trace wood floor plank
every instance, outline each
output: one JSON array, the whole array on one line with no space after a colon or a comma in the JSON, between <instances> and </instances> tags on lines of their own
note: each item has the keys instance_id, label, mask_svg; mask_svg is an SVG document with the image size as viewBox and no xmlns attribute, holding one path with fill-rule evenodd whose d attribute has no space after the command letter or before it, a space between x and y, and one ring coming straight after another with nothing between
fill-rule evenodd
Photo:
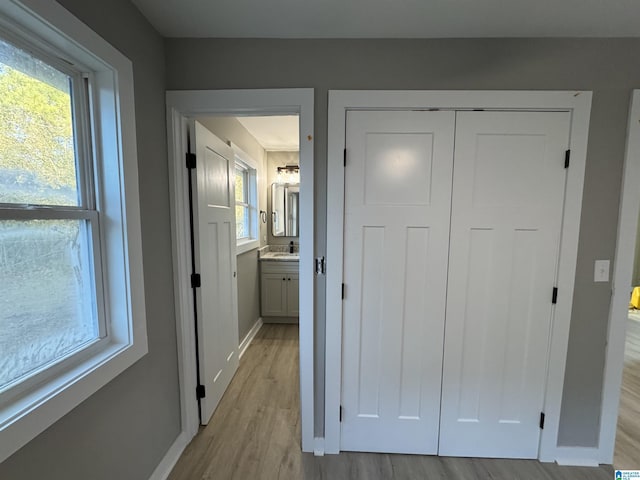
<instances>
[{"instance_id":1,"label":"wood floor plank","mask_svg":"<svg viewBox=\"0 0 640 480\"><path fill-rule=\"evenodd\" d=\"M339 455L316 456L301 452L300 433L298 330L296 325L264 324L242 359L237 373L221 401L208 426L202 429L187 448L170 475L169 480L408 480L419 479L442 480L612 480L612 467L587 468L563 467L553 464L544 464L534 460L502 460L344 452Z\"/></svg>"}]
</instances>

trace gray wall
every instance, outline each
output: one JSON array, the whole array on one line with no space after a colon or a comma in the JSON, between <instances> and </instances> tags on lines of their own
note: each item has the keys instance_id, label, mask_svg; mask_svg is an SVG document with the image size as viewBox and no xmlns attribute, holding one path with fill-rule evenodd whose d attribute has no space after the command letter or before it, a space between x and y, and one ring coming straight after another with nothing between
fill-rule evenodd
<instances>
[{"instance_id":1,"label":"gray wall","mask_svg":"<svg viewBox=\"0 0 640 480\"><path fill-rule=\"evenodd\" d=\"M258 250L256 249L237 256L237 262L238 310L239 343L243 340L260 317L260 282L258 256Z\"/></svg>"},{"instance_id":2,"label":"gray wall","mask_svg":"<svg viewBox=\"0 0 640 480\"><path fill-rule=\"evenodd\" d=\"M62 4L132 60L134 65L136 114L145 288L149 346L149 354L92 396L0 465L0 478L10 480L82 480L147 480L180 431L180 413L172 274L164 97L165 81L163 41L134 7L126 0L114 0L98 7L96 3L83 0L61 0Z\"/></svg>"},{"instance_id":3,"label":"gray wall","mask_svg":"<svg viewBox=\"0 0 640 480\"><path fill-rule=\"evenodd\" d=\"M316 40L167 39L167 89L272 88L315 87L316 244L316 254L325 254L326 195L327 93L329 89L453 89L590 90L594 92L578 255L576 282L559 441L561 445L593 446L597 445L610 285L593 283L593 260L613 259L630 90L640 86L640 39L574 39ZM323 362L324 316L320 305L317 332L316 361ZM320 285L317 301L323 302L324 285Z\"/></svg>"},{"instance_id":4,"label":"gray wall","mask_svg":"<svg viewBox=\"0 0 640 480\"><path fill-rule=\"evenodd\" d=\"M208 129L225 142L231 141L241 149L259 164L258 173L258 197L260 210L267 210L267 197L266 190L267 179L266 170L267 156L265 150L237 119L233 117L204 117L196 119ZM238 317L239 342L241 342L260 317L260 300L258 259L257 248L237 256ZM266 243L267 225L259 221L260 236L260 247Z\"/></svg>"}]
</instances>

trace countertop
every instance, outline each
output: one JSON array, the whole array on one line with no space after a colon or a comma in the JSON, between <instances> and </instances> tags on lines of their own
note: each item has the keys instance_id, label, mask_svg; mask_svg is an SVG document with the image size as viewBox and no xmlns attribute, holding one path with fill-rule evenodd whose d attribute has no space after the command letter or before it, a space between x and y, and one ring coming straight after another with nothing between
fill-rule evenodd
<instances>
[{"instance_id":1,"label":"countertop","mask_svg":"<svg viewBox=\"0 0 640 480\"><path fill-rule=\"evenodd\" d=\"M260 254L260 261L284 261L288 262L295 261L299 261L299 253L277 252L272 252L271 251L264 253Z\"/></svg>"}]
</instances>

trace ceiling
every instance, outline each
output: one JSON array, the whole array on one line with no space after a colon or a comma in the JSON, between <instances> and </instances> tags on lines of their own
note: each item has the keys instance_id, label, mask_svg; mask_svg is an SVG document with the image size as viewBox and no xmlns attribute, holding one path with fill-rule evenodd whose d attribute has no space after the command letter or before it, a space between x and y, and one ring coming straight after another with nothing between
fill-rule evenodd
<instances>
[{"instance_id":1,"label":"ceiling","mask_svg":"<svg viewBox=\"0 0 640 480\"><path fill-rule=\"evenodd\" d=\"M640 36L640 0L379 0L132 0L162 35L170 37L259 38L464 38L487 37L613 37Z\"/></svg>"},{"instance_id":2,"label":"ceiling","mask_svg":"<svg viewBox=\"0 0 640 480\"><path fill-rule=\"evenodd\" d=\"M237 119L247 130L262 146L267 151L299 151L299 123L297 114L291 116L259 116L237 117Z\"/></svg>"}]
</instances>

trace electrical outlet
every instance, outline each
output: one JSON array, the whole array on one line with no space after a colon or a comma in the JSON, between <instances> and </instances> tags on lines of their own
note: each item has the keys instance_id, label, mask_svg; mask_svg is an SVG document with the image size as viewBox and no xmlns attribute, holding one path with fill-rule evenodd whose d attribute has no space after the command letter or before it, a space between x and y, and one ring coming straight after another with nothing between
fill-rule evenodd
<instances>
[{"instance_id":1,"label":"electrical outlet","mask_svg":"<svg viewBox=\"0 0 640 480\"><path fill-rule=\"evenodd\" d=\"M610 260L596 260L594 270L594 282L609 282L609 276Z\"/></svg>"}]
</instances>

